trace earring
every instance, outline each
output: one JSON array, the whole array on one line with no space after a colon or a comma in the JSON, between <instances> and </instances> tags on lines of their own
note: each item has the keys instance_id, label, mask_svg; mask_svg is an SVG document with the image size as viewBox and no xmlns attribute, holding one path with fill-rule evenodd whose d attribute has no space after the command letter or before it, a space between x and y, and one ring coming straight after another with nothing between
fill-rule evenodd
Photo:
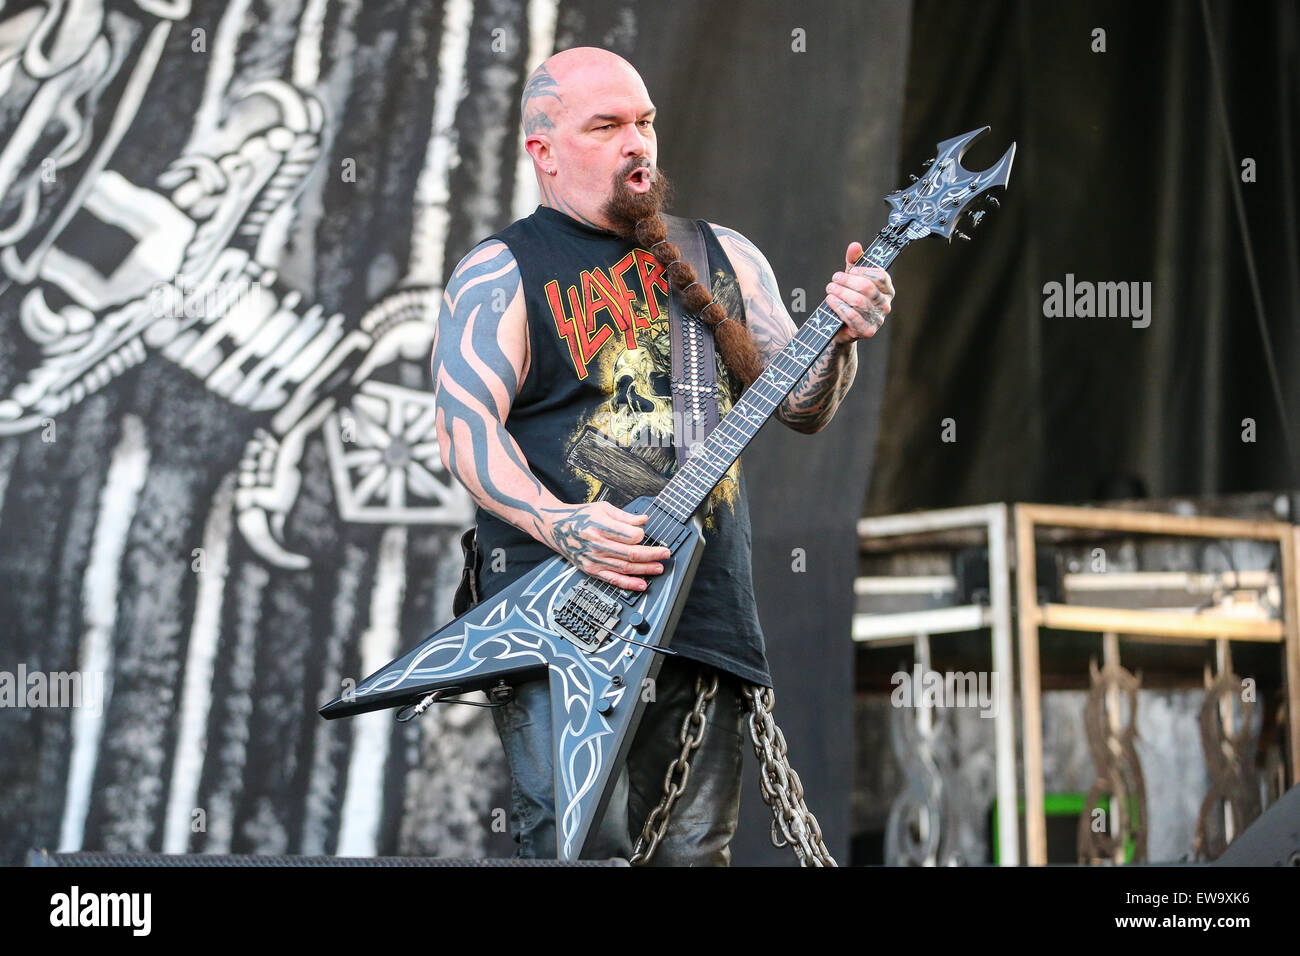
<instances>
[{"instance_id":1,"label":"earring","mask_svg":"<svg viewBox=\"0 0 1300 956\"><path fill-rule=\"evenodd\" d=\"M549 171L548 169L549 175L554 176L558 173L556 169L550 169Z\"/></svg>"}]
</instances>

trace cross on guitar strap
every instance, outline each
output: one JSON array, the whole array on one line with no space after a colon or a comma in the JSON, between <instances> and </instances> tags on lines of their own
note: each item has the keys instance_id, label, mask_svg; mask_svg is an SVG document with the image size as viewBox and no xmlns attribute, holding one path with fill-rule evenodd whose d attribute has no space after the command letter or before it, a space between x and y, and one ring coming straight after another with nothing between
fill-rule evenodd
<instances>
[{"instance_id":1,"label":"cross on guitar strap","mask_svg":"<svg viewBox=\"0 0 1300 956\"><path fill-rule=\"evenodd\" d=\"M669 295L674 443L678 467L682 467L689 456L692 445L703 441L719 422L716 358L712 331L694 315L686 312L681 294L673 289ZM679 248L682 259L693 267L700 282L708 284L710 275L702 225L697 221L666 215L667 238Z\"/></svg>"}]
</instances>

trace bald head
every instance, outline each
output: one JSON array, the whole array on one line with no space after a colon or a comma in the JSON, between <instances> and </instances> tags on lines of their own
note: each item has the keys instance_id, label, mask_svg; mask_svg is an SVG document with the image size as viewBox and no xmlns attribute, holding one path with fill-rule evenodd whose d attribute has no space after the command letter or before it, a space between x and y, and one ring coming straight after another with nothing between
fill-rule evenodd
<instances>
[{"instance_id":1,"label":"bald head","mask_svg":"<svg viewBox=\"0 0 1300 956\"><path fill-rule=\"evenodd\" d=\"M624 92L634 89L649 99L641 77L629 62L611 51L593 47L578 47L556 53L534 70L525 84L521 100L521 116L525 135L551 130L571 108L581 106L582 102L607 91Z\"/></svg>"}]
</instances>

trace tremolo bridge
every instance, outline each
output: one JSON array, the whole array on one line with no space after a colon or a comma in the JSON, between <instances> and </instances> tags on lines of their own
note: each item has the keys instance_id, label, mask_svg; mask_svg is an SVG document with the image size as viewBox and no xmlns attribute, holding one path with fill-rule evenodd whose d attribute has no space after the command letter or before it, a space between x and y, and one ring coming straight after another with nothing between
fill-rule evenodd
<instances>
[{"instance_id":1,"label":"tremolo bridge","mask_svg":"<svg viewBox=\"0 0 1300 956\"><path fill-rule=\"evenodd\" d=\"M586 580L575 586L564 601L554 612L553 624L558 634L589 652L595 652L610 637L618 636L615 631L620 622L621 603L608 592L601 593L595 580Z\"/></svg>"}]
</instances>

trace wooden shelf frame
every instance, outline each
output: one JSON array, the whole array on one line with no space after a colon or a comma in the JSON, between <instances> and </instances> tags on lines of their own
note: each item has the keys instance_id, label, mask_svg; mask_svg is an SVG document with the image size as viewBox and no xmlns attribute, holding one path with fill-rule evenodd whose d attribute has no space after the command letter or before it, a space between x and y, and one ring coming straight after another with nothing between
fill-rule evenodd
<instances>
[{"instance_id":1,"label":"wooden shelf frame","mask_svg":"<svg viewBox=\"0 0 1300 956\"><path fill-rule=\"evenodd\" d=\"M1300 780L1300 581L1296 557L1300 552L1300 527L1285 523L1082 507L1017 504L1013 506L1023 734L1023 763L1026 815L1026 855L1029 865L1046 865L1039 637L1039 627L1161 638L1214 640L1221 639L1278 642L1284 644L1288 715L1289 786ZM1035 529L1040 527L1086 529L1120 533L1267 541L1277 542L1281 557L1282 606L1280 620L1261 620L1237 616L1038 603Z\"/></svg>"}]
</instances>

